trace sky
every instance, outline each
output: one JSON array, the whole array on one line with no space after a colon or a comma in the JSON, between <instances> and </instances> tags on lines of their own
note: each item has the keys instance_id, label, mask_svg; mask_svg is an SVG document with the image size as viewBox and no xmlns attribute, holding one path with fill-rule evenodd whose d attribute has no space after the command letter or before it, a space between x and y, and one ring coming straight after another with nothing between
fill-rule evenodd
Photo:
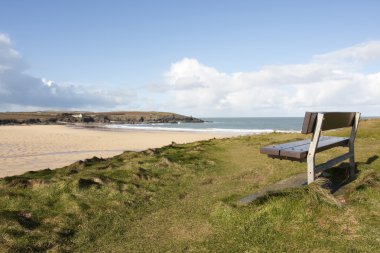
<instances>
[{"instance_id":1,"label":"sky","mask_svg":"<svg viewBox=\"0 0 380 253\"><path fill-rule=\"evenodd\" d=\"M363 0L311 1L284 0L250 1L195 0L191 1L108 1L84 0L46 1L0 0L0 111L71 110L98 111L132 110L167 111L200 117L277 116L303 116L305 111L360 111L365 116L380 116L380 1Z\"/></svg>"}]
</instances>

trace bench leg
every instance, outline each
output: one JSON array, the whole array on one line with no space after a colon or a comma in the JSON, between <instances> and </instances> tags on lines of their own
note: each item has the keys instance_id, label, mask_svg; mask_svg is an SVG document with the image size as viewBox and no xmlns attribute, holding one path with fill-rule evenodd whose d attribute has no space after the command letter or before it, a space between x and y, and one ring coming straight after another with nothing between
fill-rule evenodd
<instances>
[{"instance_id":1,"label":"bench leg","mask_svg":"<svg viewBox=\"0 0 380 253\"><path fill-rule=\"evenodd\" d=\"M360 118L360 113L356 113L354 121L352 128L351 133L349 144L349 148L350 158L349 160L350 164L350 177L354 179L356 171L355 173L356 168L355 168L354 149L354 143L359 122Z\"/></svg>"},{"instance_id":2,"label":"bench leg","mask_svg":"<svg viewBox=\"0 0 380 253\"><path fill-rule=\"evenodd\" d=\"M307 179L309 185L311 183L314 182L315 178L315 158L312 156L308 156L307 163Z\"/></svg>"},{"instance_id":3,"label":"bench leg","mask_svg":"<svg viewBox=\"0 0 380 253\"><path fill-rule=\"evenodd\" d=\"M356 173L356 168L355 164L354 151L353 146L351 149L351 146L349 151L350 153L349 164L350 162L350 168L349 175L350 173L350 178L354 178Z\"/></svg>"},{"instance_id":4,"label":"bench leg","mask_svg":"<svg viewBox=\"0 0 380 253\"><path fill-rule=\"evenodd\" d=\"M315 128L310 144L307 158L307 162L308 170L307 169L308 184L314 182L315 178L315 157L316 151L321 133L322 124L324 116L323 113L318 113L317 118L317 120Z\"/></svg>"}]
</instances>

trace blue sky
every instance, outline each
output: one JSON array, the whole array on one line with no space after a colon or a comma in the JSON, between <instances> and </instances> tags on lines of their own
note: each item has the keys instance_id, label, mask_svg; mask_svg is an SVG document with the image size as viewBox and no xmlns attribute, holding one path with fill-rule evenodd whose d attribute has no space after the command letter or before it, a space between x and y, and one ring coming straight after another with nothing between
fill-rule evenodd
<instances>
[{"instance_id":1,"label":"blue sky","mask_svg":"<svg viewBox=\"0 0 380 253\"><path fill-rule=\"evenodd\" d=\"M69 109L98 110L163 110L200 116L261 116L270 115L301 116L305 110L359 110L368 115L378 115L380 101L379 78L380 1L206 1L2 1L0 12L0 34L3 38L3 44L0 48L0 65L9 72L0 74L0 110ZM341 91L353 88L364 99L350 103L350 94ZM338 103L324 93L334 92L343 96L342 103ZM12 50L17 52L17 64L10 60ZM317 92L317 99L308 98L306 92ZM39 89L43 90L39 96L32 92ZM319 55L325 55L322 62ZM350 52L359 52L352 56ZM319 78L310 78L318 74Z\"/></svg>"}]
</instances>

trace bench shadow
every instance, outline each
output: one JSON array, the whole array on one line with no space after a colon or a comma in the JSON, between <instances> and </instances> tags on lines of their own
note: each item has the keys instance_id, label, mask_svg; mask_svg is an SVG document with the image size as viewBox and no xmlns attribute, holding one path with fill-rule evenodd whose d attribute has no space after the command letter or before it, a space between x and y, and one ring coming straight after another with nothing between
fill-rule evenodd
<instances>
[{"instance_id":1,"label":"bench shadow","mask_svg":"<svg viewBox=\"0 0 380 253\"><path fill-rule=\"evenodd\" d=\"M345 186L357 180L358 176L362 172L357 169L361 165L366 165L370 164L379 159L379 155L373 155L364 162L356 162L356 173L355 177L351 178L349 173L350 169L350 166L348 162L345 162L326 170L319 175L315 182L317 184L321 187L327 190L335 196L340 194L340 190L344 190ZM300 188L307 185L307 177L306 173L301 173L282 180L278 182L271 185L266 186L254 193L239 200L237 204L248 204L254 201L257 203L265 202L268 198L276 196L283 196L289 194L288 189Z\"/></svg>"},{"instance_id":2,"label":"bench shadow","mask_svg":"<svg viewBox=\"0 0 380 253\"><path fill-rule=\"evenodd\" d=\"M330 191L332 195L344 186L355 180L357 178L351 178L349 174L349 163L342 163L337 166L335 166L322 172L320 176L317 178L317 182L321 187L326 189Z\"/></svg>"},{"instance_id":3,"label":"bench shadow","mask_svg":"<svg viewBox=\"0 0 380 253\"><path fill-rule=\"evenodd\" d=\"M288 189L300 188L306 185L307 185L307 177L306 173L301 173L292 176L270 185L266 186L254 193L239 200L238 201L238 205L245 205L257 200L261 203L271 197L276 196L283 196L289 194Z\"/></svg>"},{"instance_id":4,"label":"bench shadow","mask_svg":"<svg viewBox=\"0 0 380 253\"><path fill-rule=\"evenodd\" d=\"M377 160L380 157L376 155L368 158L366 162L355 162L356 168L356 173L355 177L350 177L349 171L350 169L349 163L342 163L327 170L321 173L317 180L320 186L330 191L331 194L335 194L342 188L348 184L355 181L358 177L361 172L358 170L358 166L366 164L367 165L372 163Z\"/></svg>"},{"instance_id":5,"label":"bench shadow","mask_svg":"<svg viewBox=\"0 0 380 253\"><path fill-rule=\"evenodd\" d=\"M320 175L321 181L326 181L320 185L326 189L330 190L331 194L335 194L336 193L342 188L348 184L356 180L361 172L358 170L358 166L363 165L369 165L376 161L379 157L378 155L374 155L370 157L369 157L366 162L357 162L355 163L356 171L356 176L353 178L349 176L349 163L342 163L337 166L335 166L325 171Z\"/></svg>"},{"instance_id":6,"label":"bench shadow","mask_svg":"<svg viewBox=\"0 0 380 253\"><path fill-rule=\"evenodd\" d=\"M356 163L359 165L360 165L364 164L369 165L371 164L379 158L379 157L378 155L374 155L370 157L369 157L365 163L361 162Z\"/></svg>"}]
</instances>

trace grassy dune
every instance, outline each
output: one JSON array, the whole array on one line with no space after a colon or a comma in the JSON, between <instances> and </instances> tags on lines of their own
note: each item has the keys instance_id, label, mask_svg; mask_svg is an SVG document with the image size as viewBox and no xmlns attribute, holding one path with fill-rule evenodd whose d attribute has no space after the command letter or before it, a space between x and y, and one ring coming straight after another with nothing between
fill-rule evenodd
<instances>
[{"instance_id":1,"label":"grassy dune","mask_svg":"<svg viewBox=\"0 0 380 253\"><path fill-rule=\"evenodd\" d=\"M356 156L359 173L357 179L346 186L338 198L315 184L299 189L288 190L262 198L247 206L237 205L235 201L281 179L306 171L306 165L302 163L269 159L259 153L259 146L304 138L301 134L273 134L204 141L183 145L175 144L158 149L141 152L126 152L121 155L105 160L97 158L81 161L60 169L27 173L21 176L10 177L0 180L0 249L7 252L30 252L39 251L62 252L277 252L377 252L380 246L380 120L361 121L356 143ZM321 153L319 159L324 160L343 151L339 147L332 151ZM330 134L345 136L349 131L341 130Z\"/></svg>"}]
</instances>

